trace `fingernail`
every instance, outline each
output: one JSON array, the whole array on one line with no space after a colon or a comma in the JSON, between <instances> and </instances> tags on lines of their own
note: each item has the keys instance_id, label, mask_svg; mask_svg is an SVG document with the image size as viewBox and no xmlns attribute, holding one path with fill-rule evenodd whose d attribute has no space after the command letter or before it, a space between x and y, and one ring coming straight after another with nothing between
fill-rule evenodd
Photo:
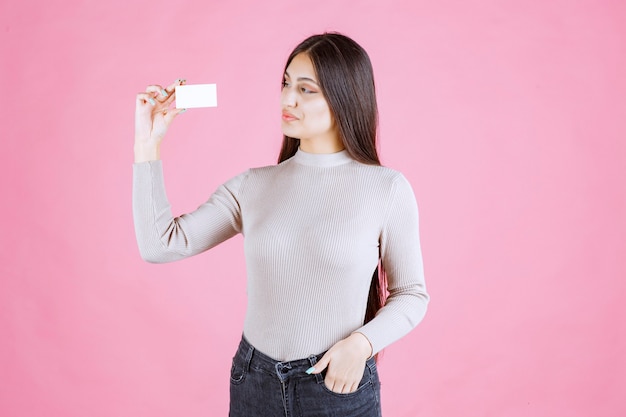
<instances>
[{"instance_id":1,"label":"fingernail","mask_svg":"<svg viewBox=\"0 0 626 417\"><path fill-rule=\"evenodd\" d=\"M315 367L311 367L305 371L308 375L309 373L309 375L315 371Z\"/></svg>"},{"instance_id":2,"label":"fingernail","mask_svg":"<svg viewBox=\"0 0 626 417\"><path fill-rule=\"evenodd\" d=\"M167 91L165 89L161 89L161 95L164 95L162 96L167 97L168 95Z\"/></svg>"},{"instance_id":3,"label":"fingernail","mask_svg":"<svg viewBox=\"0 0 626 417\"><path fill-rule=\"evenodd\" d=\"M182 113L186 112L187 110L187 108L182 109L179 113L179 114Z\"/></svg>"},{"instance_id":4,"label":"fingernail","mask_svg":"<svg viewBox=\"0 0 626 417\"><path fill-rule=\"evenodd\" d=\"M179 79L177 80L179 84L182 84L186 82L186 79Z\"/></svg>"},{"instance_id":5,"label":"fingernail","mask_svg":"<svg viewBox=\"0 0 626 417\"><path fill-rule=\"evenodd\" d=\"M148 102L149 101L151 105L155 106L156 105L156 101L152 98L149 98Z\"/></svg>"}]
</instances>

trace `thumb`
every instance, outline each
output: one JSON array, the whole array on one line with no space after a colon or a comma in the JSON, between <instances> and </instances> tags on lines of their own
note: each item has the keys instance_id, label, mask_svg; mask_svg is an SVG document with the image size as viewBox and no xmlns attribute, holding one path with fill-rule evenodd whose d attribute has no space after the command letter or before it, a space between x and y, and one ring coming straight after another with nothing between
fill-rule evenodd
<instances>
[{"instance_id":1,"label":"thumb","mask_svg":"<svg viewBox=\"0 0 626 417\"><path fill-rule=\"evenodd\" d=\"M314 367L309 368L306 372L309 374L318 374L325 370L327 367L330 361L330 355L328 351L320 360L320 361L316 363Z\"/></svg>"},{"instance_id":2,"label":"thumb","mask_svg":"<svg viewBox=\"0 0 626 417\"><path fill-rule=\"evenodd\" d=\"M183 109L167 109L165 114L164 116L165 122L169 125L173 120L176 116L186 111L188 109L184 108L181 108Z\"/></svg>"}]
</instances>

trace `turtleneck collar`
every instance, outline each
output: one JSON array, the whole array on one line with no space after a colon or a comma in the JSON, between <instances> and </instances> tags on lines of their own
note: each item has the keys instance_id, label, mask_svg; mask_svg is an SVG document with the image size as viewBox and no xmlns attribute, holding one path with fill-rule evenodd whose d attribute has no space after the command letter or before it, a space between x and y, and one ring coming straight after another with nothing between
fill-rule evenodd
<instances>
[{"instance_id":1,"label":"turtleneck collar","mask_svg":"<svg viewBox=\"0 0 626 417\"><path fill-rule=\"evenodd\" d=\"M294 162L304 165L319 167L332 167L344 164L353 161L346 149L338 152L329 154L311 153L305 152L299 148L294 156Z\"/></svg>"}]
</instances>

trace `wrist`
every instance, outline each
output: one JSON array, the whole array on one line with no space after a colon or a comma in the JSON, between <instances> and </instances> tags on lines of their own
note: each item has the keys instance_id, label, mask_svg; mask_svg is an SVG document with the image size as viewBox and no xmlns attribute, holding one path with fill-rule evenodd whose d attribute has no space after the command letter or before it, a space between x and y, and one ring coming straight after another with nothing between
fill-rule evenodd
<instances>
[{"instance_id":1,"label":"wrist","mask_svg":"<svg viewBox=\"0 0 626 417\"><path fill-rule=\"evenodd\" d=\"M134 150L134 162L137 163L151 161L160 160L160 145L148 145L139 143L135 143Z\"/></svg>"},{"instance_id":2,"label":"wrist","mask_svg":"<svg viewBox=\"0 0 626 417\"><path fill-rule=\"evenodd\" d=\"M371 358L373 353L373 348L368 338L362 333L358 332L353 332L351 336L359 346L359 351L363 353L363 356L367 359Z\"/></svg>"}]
</instances>

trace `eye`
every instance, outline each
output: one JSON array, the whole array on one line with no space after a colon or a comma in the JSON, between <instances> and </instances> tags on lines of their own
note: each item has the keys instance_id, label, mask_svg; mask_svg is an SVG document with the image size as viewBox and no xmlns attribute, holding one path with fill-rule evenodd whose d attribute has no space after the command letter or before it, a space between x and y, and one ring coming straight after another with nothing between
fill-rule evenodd
<instances>
[{"instance_id":1,"label":"eye","mask_svg":"<svg viewBox=\"0 0 626 417\"><path fill-rule=\"evenodd\" d=\"M290 84L285 80L283 80L281 84L282 88L289 87Z\"/></svg>"},{"instance_id":2,"label":"eye","mask_svg":"<svg viewBox=\"0 0 626 417\"><path fill-rule=\"evenodd\" d=\"M302 93L307 94L313 94L317 92L306 87L301 87L300 89Z\"/></svg>"}]
</instances>

